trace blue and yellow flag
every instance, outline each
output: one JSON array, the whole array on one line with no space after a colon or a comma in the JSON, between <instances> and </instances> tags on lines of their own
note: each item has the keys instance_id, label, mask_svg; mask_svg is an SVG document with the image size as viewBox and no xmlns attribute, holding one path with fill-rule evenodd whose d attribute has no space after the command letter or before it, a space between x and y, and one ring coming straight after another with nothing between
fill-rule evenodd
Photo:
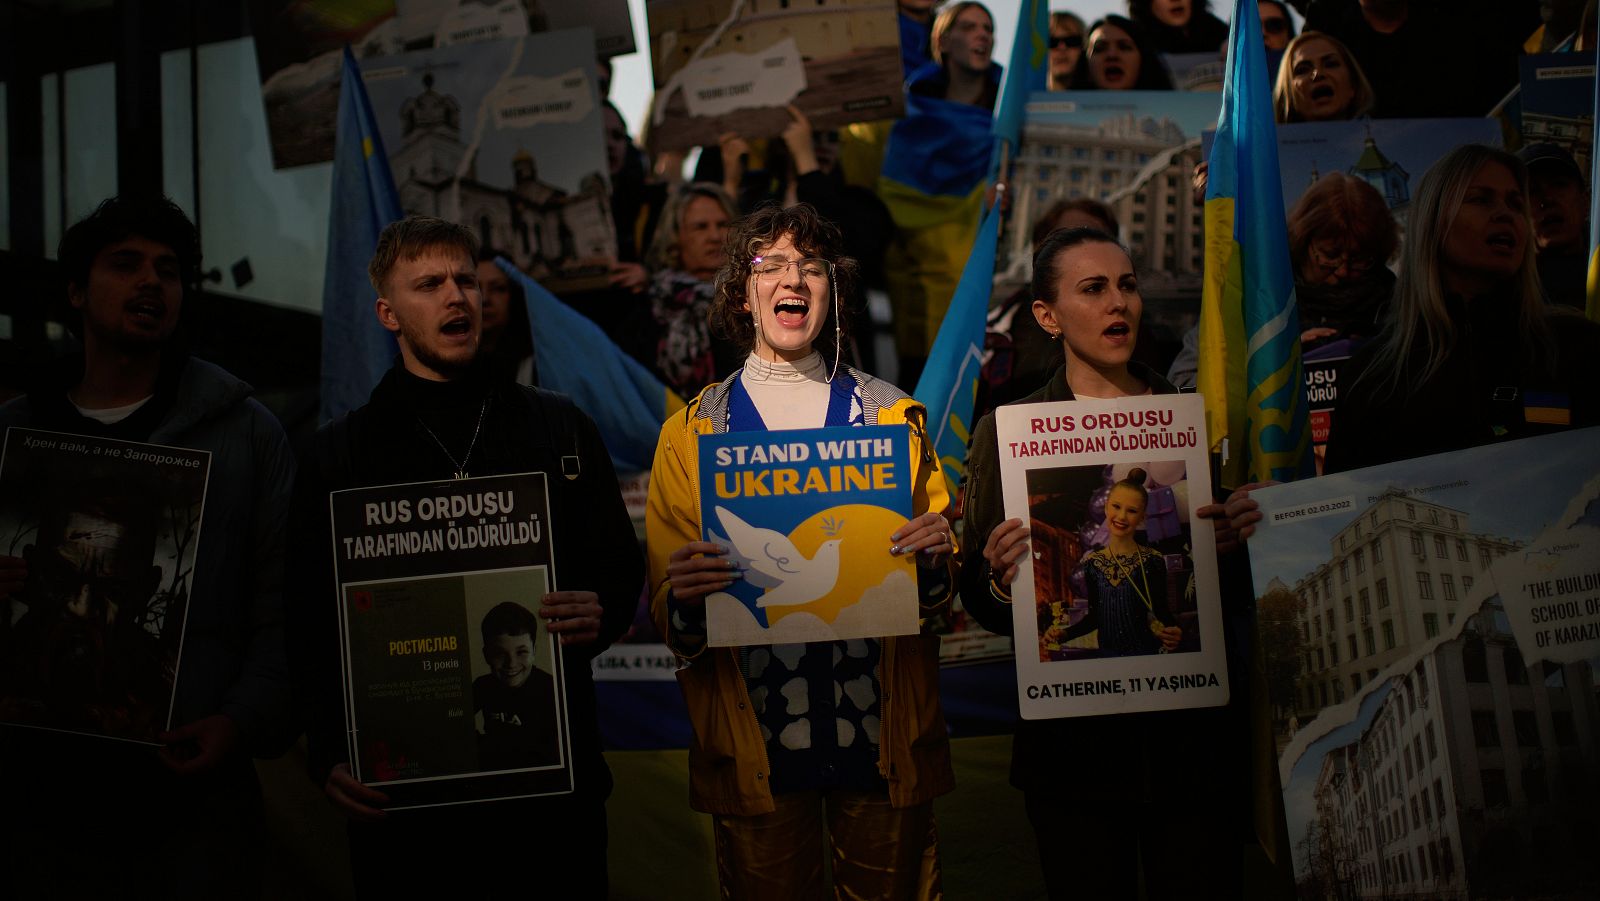
<instances>
[{"instance_id":1,"label":"blue and yellow flag","mask_svg":"<svg viewBox=\"0 0 1600 901\"><path fill-rule=\"evenodd\" d=\"M376 296L366 270L384 228L404 213L360 71L348 46L344 50L338 111L324 286L321 367L321 421L332 420L366 403L373 388L392 365L398 351L394 336L379 324L374 307Z\"/></svg>"},{"instance_id":2,"label":"blue and yellow flag","mask_svg":"<svg viewBox=\"0 0 1600 901\"><path fill-rule=\"evenodd\" d=\"M993 121L989 111L981 107L912 94L907 97L907 116L893 124L876 189L896 224L895 237L885 253L886 284L893 304L896 341L903 355L922 356L929 352L958 282L975 237L993 160Z\"/></svg>"},{"instance_id":3,"label":"blue and yellow flag","mask_svg":"<svg viewBox=\"0 0 1600 901\"><path fill-rule=\"evenodd\" d=\"M1590 220L1591 224L1591 252L1587 277L1587 294L1586 311L1589 319L1600 322L1600 183L1596 180L1600 175L1600 73L1597 73L1594 106L1595 113L1593 127L1596 141L1592 146L1590 162L1590 177L1589 184L1591 196Z\"/></svg>"},{"instance_id":4,"label":"blue and yellow flag","mask_svg":"<svg viewBox=\"0 0 1600 901\"><path fill-rule=\"evenodd\" d=\"M960 276L931 347L926 365L913 395L928 408L928 431L953 494L963 479L985 333L985 320L993 282L1001 207L997 202L983 217L974 237L961 246L971 247L963 260ZM992 133L1014 149L1019 141L1024 109L1030 93L1046 87L1048 17L1046 0L1025 0L1011 50L1011 72L1001 92ZM991 144L971 144L962 179L976 172L977 154ZM959 202L980 208L986 173L978 173L977 189ZM950 173L948 187L959 189L963 182Z\"/></svg>"},{"instance_id":5,"label":"blue and yellow flag","mask_svg":"<svg viewBox=\"0 0 1600 901\"><path fill-rule=\"evenodd\" d=\"M1256 0L1235 0L1222 105L1210 159L1205 206L1205 264L1200 324L1198 389L1205 398L1210 448L1222 456L1221 485L1230 489L1265 478L1286 481L1314 474L1292 270L1287 241L1276 137Z\"/></svg>"},{"instance_id":6,"label":"blue and yellow flag","mask_svg":"<svg viewBox=\"0 0 1600 901\"><path fill-rule=\"evenodd\" d=\"M496 262L524 291L541 386L570 396L576 405L592 418L619 474L649 471L662 424L671 413L684 406L684 401L639 363L620 349L595 322L577 312L503 257Z\"/></svg>"}]
</instances>

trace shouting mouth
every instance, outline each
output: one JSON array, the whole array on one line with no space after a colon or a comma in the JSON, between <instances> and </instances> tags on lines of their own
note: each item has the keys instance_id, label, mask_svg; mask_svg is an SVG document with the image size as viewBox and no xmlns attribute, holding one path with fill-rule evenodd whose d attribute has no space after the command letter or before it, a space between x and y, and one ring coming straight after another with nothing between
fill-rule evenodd
<instances>
[{"instance_id":1,"label":"shouting mouth","mask_svg":"<svg viewBox=\"0 0 1600 901\"><path fill-rule=\"evenodd\" d=\"M1109 325L1102 333L1103 337L1114 343L1123 343L1127 341L1131 334L1131 327L1127 322L1119 320Z\"/></svg>"},{"instance_id":2,"label":"shouting mouth","mask_svg":"<svg viewBox=\"0 0 1600 901\"><path fill-rule=\"evenodd\" d=\"M1320 103L1334 99L1335 91L1331 85L1319 84L1311 89L1310 94L1310 98L1313 102Z\"/></svg>"},{"instance_id":3,"label":"shouting mouth","mask_svg":"<svg viewBox=\"0 0 1600 901\"><path fill-rule=\"evenodd\" d=\"M126 311L139 321L146 324L155 324L161 322L167 313L166 304L158 299L146 298L140 298L131 302L125 307Z\"/></svg>"},{"instance_id":4,"label":"shouting mouth","mask_svg":"<svg viewBox=\"0 0 1600 901\"><path fill-rule=\"evenodd\" d=\"M452 338L459 338L468 336L471 331L471 322L468 316L460 316L447 321L440 329L441 333Z\"/></svg>"},{"instance_id":5,"label":"shouting mouth","mask_svg":"<svg viewBox=\"0 0 1600 901\"><path fill-rule=\"evenodd\" d=\"M809 303L805 299L797 297L786 297L774 302L774 318L779 325L785 328L794 329L801 328L804 324L809 311Z\"/></svg>"},{"instance_id":6,"label":"shouting mouth","mask_svg":"<svg viewBox=\"0 0 1600 901\"><path fill-rule=\"evenodd\" d=\"M1509 252L1514 252L1517 248L1518 243L1515 235L1508 232L1497 232L1488 236L1486 243L1490 246L1498 250Z\"/></svg>"}]
</instances>

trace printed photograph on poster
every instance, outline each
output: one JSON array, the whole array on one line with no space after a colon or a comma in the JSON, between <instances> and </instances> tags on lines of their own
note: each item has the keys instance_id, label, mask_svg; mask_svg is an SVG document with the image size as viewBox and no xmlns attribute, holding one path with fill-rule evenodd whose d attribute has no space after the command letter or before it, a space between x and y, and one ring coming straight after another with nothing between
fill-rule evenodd
<instances>
[{"instance_id":1,"label":"printed photograph on poster","mask_svg":"<svg viewBox=\"0 0 1600 901\"><path fill-rule=\"evenodd\" d=\"M899 52L899 27L895 6L876 0L829 0L825 3L749 3L740 0L646 0L656 96L650 116L651 143L656 150L687 150L700 146L716 147L721 134L733 131L748 139L778 136L790 123L787 105L798 107L815 129L836 129L853 122L898 118L904 114L903 72Z\"/></svg>"},{"instance_id":2,"label":"printed photograph on poster","mask_svg":"<svg viewBox=\"0 0 1600 901\"><path fill-rule=\"evenodd\" d=\"M996 270L1000 277L1020 284L1031 277L1031 232L1036 221L1058 202L1086 198L1107 204L1121 224L1121 235L1141 273L1141 290L1147 302L1177 299L1199 302L1204 257L1199 242L1203 209L1193 201L1191 183L1195 166L1202 160L1199 141L1203 131L1215 126L1219 105L1215 94L1168 91L1076 91L1034 93L1026 108L1021 145L1013 163L1012 206L1002 236Z\"/></svg>"},{"instance_id":3,"label":"printed photograph on poster","mask_svg":"<svg viewBox=\"0 0 1600 901\"><path fill-rule=\"evenodd\" d=\"M1163 53L1160 61L1170 77L1174 89L1178 91L1220 93L1223 88L1226 74L1224 54L1219 52Z\"/></svg>"},{"instance_id":4,"label":"printed photograph on poster","mask_svg":"<svg viewBox=\"0 0 1600 901\"><path fill-rule=\"evenodd\" d=\"M390 795L393 809L570 792L572 780L561 651L537 612L555 583L546 478L540 473L344 490L331 495L337 577L340 585L342 645L352 768L357 779Z\"/></svg>"},{"instance_id":5,"label":"printed photograph on poster","mask_svg":"<svg viewBox=\"0 0 1600 901\"><path fill-rule=\"evenodd\" d=\"M1459 145L1475 143L1498 147L1503 144L1499 122L1484 118L1450 119L1368 119L1334 122L1309 122L1285 124L1278 126L1280 173L1286 211L1291 215L1309 189L1330 173L1342 173L1366 182L1378 192L1404 232L1413 188L1432 164Z\"/></svg>"},{"instance_id":6,"label":"printed photograph on poster","mask_svg":"<svg viewBox=\"0 0 1600 901\"><path fill-rule=\"evenodd\" d=\"M743 577L706 598L708 638L712 646L737 646L878 637L917 633L919 626L916 565L912 557L891 555L889 537L912 517L912 470L907 427L869 426L782 431L738 431L700 437L698 466L703 539L730 548L729 559L740 565Z\"/></svg>"},{"instance_id":7,"label":"printed photograph on poster","mask_svg":"<svg viewBox=\"0 0 1600 901\"><path fill-rule=\"evenodd\" d=\"M1520 121L1522 146L1548 142L1556 144L1569 153L1587 181L1593 152L1594 128L1595 61L1569 53L1528 54L1519 57L1520 81Z\"/></svg>"},{"instance_id":8,"label":"printed photograph on poster","mask_svg":"<svg viewBox=\"0 0 1600 901\"><path fill-rule=\"evenodd\" d=\"M199 548L210 455L203 451L11 427L0 450L0 554L23 559L28 572L21 590L0 601L0 723L151 744L169 728L192 581Z\"/></svg>"},{"instance_id":9,"label":"printed photograph on poster","mask_svg":"<svg viewBox=\"0 0 1600 901\"><path fill-rule=\"evenodd\" d=\"M284 0L252 0L247 4L275 170L331 161L333 154L343 45L349 44L357 60L440 46L588 26L595 31L594 56L607 57L636 50L627 0L588 0L582 3L512 0L484 4L470 0L343 0L307 3Z\"/></svg>"},{"instance_id":10,"label":"printed photograph on poster","mask_svg":"<svg viewBox=\"0 0 1600 901\"><path fill-rule=\"evenodd\" d=\"M1600 659L1600 468L1592 451L1600 430L1587 429L1423 458L1264 489L1256 493L1264 518L1249 546L1299 897L1410 895L1444 897L1581 896L1594 882L1577 836L1588 834L1600 725L1594 674Z\"/></svg>"},{"instance_id":11,"label":"printed photograph on poster","mask_svg":"<svg viewBox=\"0 0 1600 901\"><path fill-rule=\"evenodd\" d=\"M1024 557L1012 590L1019 705L1024 718L1034 719L1220 705L1227 702L1228 687L1213 530L1193 512L1210 498L1202 399L1194 394L1004 406L995 410L1005 516L1029 523L1031 553Z\"/></svg>"},{"instance_id":12,"label":"printed photograph on poster","mask_svg":"<svg viewBox=\"0 0 1600 901\"><path fill-rule=\"evenodd\" d=\"M455 220L475 231L483 245L500 251L524 271L557 293L603 286L617 250L610 209L610 191L590 32L579 29L425 50L362 60L363 74L405 212Z\"/></svg>"}]
</instances>

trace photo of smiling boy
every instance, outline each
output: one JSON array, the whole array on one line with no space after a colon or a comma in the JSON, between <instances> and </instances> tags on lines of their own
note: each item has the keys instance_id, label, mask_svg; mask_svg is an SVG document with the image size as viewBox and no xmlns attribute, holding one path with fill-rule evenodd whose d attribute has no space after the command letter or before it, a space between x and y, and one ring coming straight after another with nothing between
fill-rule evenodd
<instances>
[{"instance_id":1,"label":"photo of smiling boy","mask_svg":"<svg viewBox=\"0 0 1600 901\"><path fill-rule=\"evenodd\" d=\"M482 654L491 671L473 681L473 697L480 766L483 771L525 768L560 762L554 680L550 673L537 665L537 644L549 642L533 612L517 602L505 601L490 609L481 622Z\"/></svg>"}]
</instances>

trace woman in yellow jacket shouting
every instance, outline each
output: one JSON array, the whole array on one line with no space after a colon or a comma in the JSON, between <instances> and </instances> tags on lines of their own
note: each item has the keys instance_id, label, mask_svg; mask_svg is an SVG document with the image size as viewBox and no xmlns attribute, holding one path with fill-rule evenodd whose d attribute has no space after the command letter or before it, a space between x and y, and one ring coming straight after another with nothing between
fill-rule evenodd
<instances>
[{"instance_id":1,"label":"woman in yellow jacket shouting","mask_svg":"<svg viewBox=\"0 0 1600 901\"><path fill-rule=\"evenodd\" d=\"M733 648L707 646L706 598L746 575L724 546L702 540L697 440L708 433L901 424L909 429L914 516L882 541L884 556L915 556L920 614L924 619L945 610L956 585L946 483L924 431L926 410L898 389L838 361L849 316L835 299L851 296L856 262L841 255L839 231L807 205L759 210L735 224L711 309L712 327L750 350L743 367L670 418L662 428L652 471L647 516L652 616L683 665L677 672L695 734L690 753L691 806L712 815L723 898L811 898L821 895L824 828L830 839L835 897L933 898L941 895L932 799L953 787L948 738L938 696L938 637L930 634ZM843 559L841 569L880 561Z\"/></svg>"}]
</instances>

